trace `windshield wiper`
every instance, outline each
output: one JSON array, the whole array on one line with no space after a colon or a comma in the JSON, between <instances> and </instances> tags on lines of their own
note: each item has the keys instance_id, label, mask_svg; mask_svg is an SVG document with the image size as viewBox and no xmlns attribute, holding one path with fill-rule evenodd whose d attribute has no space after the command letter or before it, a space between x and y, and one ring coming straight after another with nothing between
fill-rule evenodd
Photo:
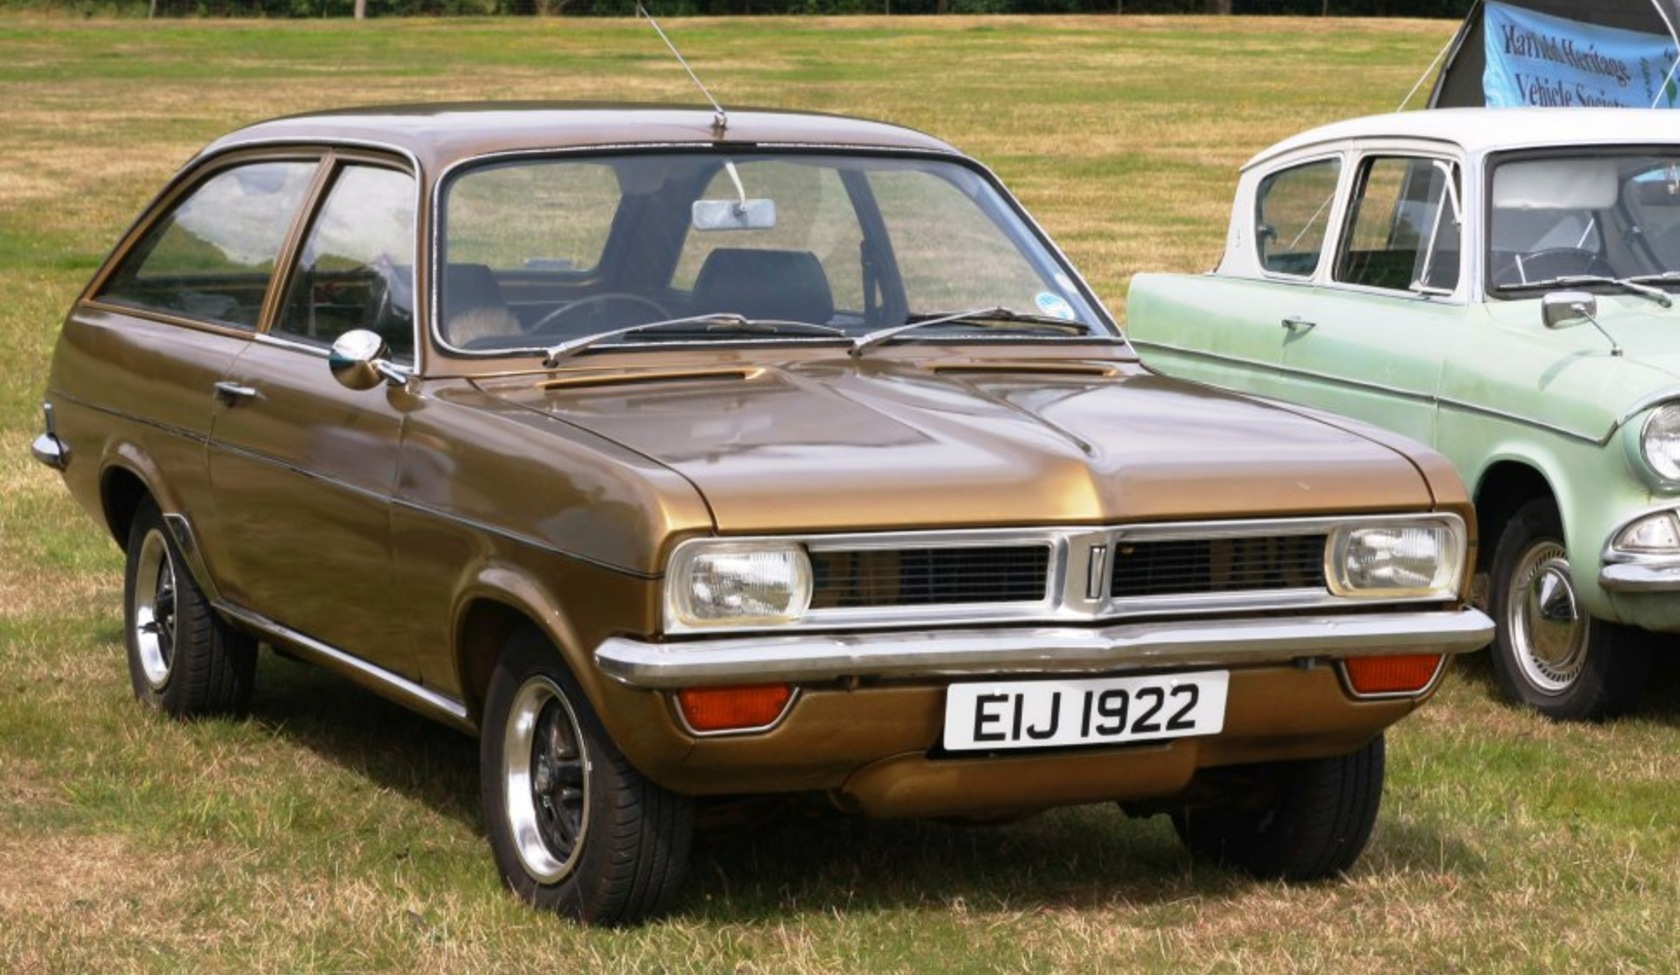
<instances>
[{"instance_id":1,"label":"windshield wiper","mask_svg":"<svg viewBox=\"0 0 1680 975\"><path fill-rule=\"evenodd\" d=\"M1668 293L1659 288L1639 282L1645 280L1660 279L1664 276L1649 275L1632 278L1622 278L1600 275L1567 275L1534 282L1524 282L1519 285L1505 285L1504 289L1517 288L1535 288L1575 284L1604 284L1618 286L1630 292L1655 301L1664 309L1673 306L1673 299Z\"/></svg>"},{"instance_id":2,"label":"windshield wiper","mask_svg":"<svg viewBox=\"0 0 1680 975\"><path fill-rule=\"evenodd\" d=\"M829 336L846 336L845 330L834 326L805 322L773 320L756 320L732 313L712 313L637 324L584 336L557 344L544 350L544 368L554 368L565 359L599 343L638 332L700 327L699 331L706 334L728 335L743 332L762 334L786 334L792 332Z\"/></svg>"},{"instance_id":3,"label":"windshield wiper","mask_svg":"<svg viewBox=\"0 0 1680 975\"><path fill-rule=\"evenodd\" d=\"M1072 334L1092 334L1096 329L1082 322L1020 312L1001 306L993 306L954 312L915 316L911 321L869 332L853 339L850 355L857 358L871 347L884 343L900 334L918 329L946 324L959 323L976 327L1029 332L1033 331L1054 330Z\"/></svg>"}]
</instances>

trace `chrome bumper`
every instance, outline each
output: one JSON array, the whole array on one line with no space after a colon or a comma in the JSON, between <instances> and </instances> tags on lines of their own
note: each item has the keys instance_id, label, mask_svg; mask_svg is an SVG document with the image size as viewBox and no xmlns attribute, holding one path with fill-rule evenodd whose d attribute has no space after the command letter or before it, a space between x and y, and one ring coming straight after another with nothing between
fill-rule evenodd
<instances>
[{"instance_id":1,"label":"chrome bumper","mask_svg":"<svg viewBox=\"0 0 1680 975\"><path fill-rule=\"evenodd\" d=\"M67 468L70 456L69 447L57 436L54 410L50 402L42 406L44 432L35 439L31 446L31 453L38 462L61 472Z\"/></svg>"},{"instance_id":2,"label":"chrome bumper","mask_svg":"<svg viewBox=\"0 0 1680 975\"><path fill-rule=\"evenodd\" d=\"M1183 622L1133 622L1097 628L1047 627L733 637L659 644L611 637L595 650L597 666L608 676L635 687L653 689L745 683L819 681L853 677L915 678L1015 674L1121 673L1165 668L1275 664L1308 658L1337 658L1413 653L1459 654L1481 648L1493 639L1493 621L1473 608L1444 612L1402 612L1258 619L1211 619Z\"/></svg>"},{"instance_id":3,"label":"chrome bumper","mask_svg":"<svg viewBox=\"0 0 1680 975\"><path fill-rule=\"evenodd\" d=\"M1680 591L1680 563L1615 563L1604 566L1599 575L1599 585L1605 590L1611 592L1649 592Z\"/></svg>"}]
</instances>

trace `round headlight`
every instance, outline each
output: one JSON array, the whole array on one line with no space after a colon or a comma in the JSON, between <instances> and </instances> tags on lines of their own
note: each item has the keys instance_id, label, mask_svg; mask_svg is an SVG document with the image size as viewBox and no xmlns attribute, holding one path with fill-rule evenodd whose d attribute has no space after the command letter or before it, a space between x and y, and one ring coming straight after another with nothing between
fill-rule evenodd
<instances>
[{"instance_id":1,"label":"round headlight","mask_svg":"<svg viewBox=\"0 0 1680 975\"><path fill-rule=\"evenodd\" d=\"M1680 482L1680 404L1668 404L1655 409L1646 420L1641 431L1640 446L1642 457L1651 470L1666 481Z\"/></svg>"},{"instance_id":2,"label":"round headlight","mask_svg":"<svg viewBox=\"0 0 1680 975\"><path fill-rule=\"evenodd\" d=\"M761 543L703 543L679 549L667 579L666 601L669 620L679 627L705 627L791 623L803 616L809 605L813 581L810 562L802 547L788 543L765 542Z\"/></svg>"},{"instance_id":3,"label":"round headlight","mask_svg":"<svg viewBox=\"0 0 1680 975\"><path fill-rule=\"evenodd\" d=\"M1456 594L1465 553L1462 537L1449 523L1423 522L1344 529L1333 538L1329 569L1332 590L1341 596L1394 597L1435 596L1449 598Z\"/></svg>"}]
</instances>

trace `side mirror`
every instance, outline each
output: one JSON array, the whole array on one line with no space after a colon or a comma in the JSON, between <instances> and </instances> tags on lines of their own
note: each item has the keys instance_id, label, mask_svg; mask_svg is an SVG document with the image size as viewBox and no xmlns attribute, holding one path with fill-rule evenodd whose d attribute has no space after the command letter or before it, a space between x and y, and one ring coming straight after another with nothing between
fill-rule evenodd
<instances>
[{"instance_id":1,"label":"side mirror","mask_svg":"<svg viewBox=\"0 0 1680 975\"><path fill-rule=\"evenodd\" d=\"M1560 291L1549 293L1543 296L1541 304L1542 321L1546 328L1555 330L1591 322L1596 318L1597 310L1596 296L1588 292L1576 291Z\"/></svg>"},{"instance_id":2,"label":"side mirror","mask_svg":"<svg viewBox=\"0 0 1680 975\"><path fill-rule=\"evenodd\" d=\"M337 381L347 388L359 391L373 388L383 382L398 386L408 380L406 371L388 361L389 349L384 339L375 332L364 329L354 329L339 336L332 345L328 360L329 368Z\"/></svg>"}]
</instances>

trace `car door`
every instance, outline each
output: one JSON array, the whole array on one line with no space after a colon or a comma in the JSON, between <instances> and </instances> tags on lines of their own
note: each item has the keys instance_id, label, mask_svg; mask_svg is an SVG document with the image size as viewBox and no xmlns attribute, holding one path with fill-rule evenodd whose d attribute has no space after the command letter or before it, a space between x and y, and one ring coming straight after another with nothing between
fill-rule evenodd
<instances>
[{"instance_id":1,"label":"car door","mask_svg":"<svg viewBox=\"0 0 1680 975\"><path fill-rule=\"evenodd\" d=\"M402 597L392 591L390 512L404 414L416 401L405 388L386 386L360 392L346 388L333 377L327 363L330 344L346 331L363 327L383 334L397 363L412 361L415 180L407 171L378 160L337 158L299 245L271 326L237 358L220 384L211 437L210 477L215 496L217 530L227 544L224 591L229 599L294 636L358 657L396 674L413 675L412 649L402 624Z\"/></svg>"},{"instance_id":2,"label":"car door","mask_svg":"<svg viewBox=\"0 0 1680 975\"><path fill-rule=\"evenodd\" d=\"M1443 367L1464 340L1465 314L1457 168L1446 159L1396 152L1369 153L1356 161L1345 218L1336 239L1327 284L1283 326L1282 372L1289 389L1283 396L1375 423L1432 444L1436 436L1437 396Z\"/></svg>"},{"instance_id":3,"label":"car door","mask_svg":"<svg viewBox=\"0 0 1680 975\"><path fill-rule=\"evenodd\" d=\"M143 472L166 513L183 516L196 535L203 535L201 519L209 502L205 451L211 419L212 389L253 336L270 291L273 266L312 186L318 162L310 158L256 159L236 157L211 162L161 199L157 215L139 220L135 236L122 246L67 321L56 367L65 386L81 391L86 403L58 396L59 410L94 409L114 421L114 450Z\"/></svg>"},{"instance_id":4,"label":"car door","mask_svg":"<svg viewBox=\"0 0 1680 975\"><path fill-rule=\"evenodd\" d=\"M1170 374L1256 394L1289 398L1289 387L1279 371L1287 341L1325 290L1317 284L1327 252L1343 165L1339 152L1291 162L1259 179L1250 211L1233 215L1244 263L1253 267L1253 274L1215 274L1184 281L1171 289L1133 288L1127 315L1134 323L1134 334L1149 361ZM1147 334L1139 332L1136 323L1147 323Z\"/></svg>"}]
</instances>

